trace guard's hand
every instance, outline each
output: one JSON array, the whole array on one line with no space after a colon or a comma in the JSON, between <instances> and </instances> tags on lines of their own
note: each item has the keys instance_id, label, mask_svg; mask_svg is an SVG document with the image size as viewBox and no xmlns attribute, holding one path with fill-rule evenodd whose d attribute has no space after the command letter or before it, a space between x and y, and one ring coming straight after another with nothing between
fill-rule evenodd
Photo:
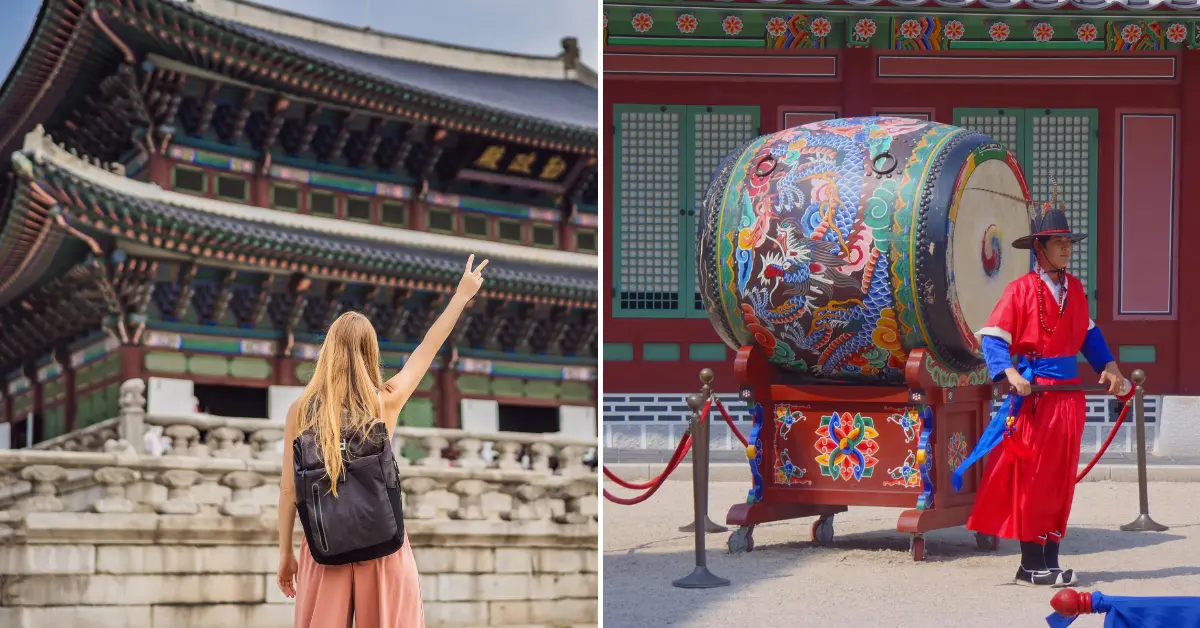
<instances>
[{"instance_id":1,"label":"guard's hand","mask_svg":"<svg viewBox=\"0 0 1200 628\"><path fill-rule=\"evenodd\" d=\"M1006 372L1007 379L1016 394L1020 396L1028 396L1031 392L1030 382L1026 379L1015 369L1008 369Z\"/></svg>"},{"instance_id":2,"label":"guard's hand","mask_svg":"<svg viewBox=\"0 0 1200 628\"><path fill-rule=\"evenodd\" d=\"M1129 384L1120 372L1119 368L1114 362L1107 365L1100 375L1099 383L1109 386L1107 392L1115 396L1121 396L1127 393Z\"/></svg>"},{"instance_id":3,"label":"guard's hand","mask_svg":"<svg viewBox=\"0 0 1200 628\"><path fill-rule=\"evenodd\" d=\"M473 269L474 259L473 253L467 260L465 271L457 288L457 294L468 300L474 297L481 287L483 283L482 271L488 263L487 258Z\"/></svg>"}]
</instances>

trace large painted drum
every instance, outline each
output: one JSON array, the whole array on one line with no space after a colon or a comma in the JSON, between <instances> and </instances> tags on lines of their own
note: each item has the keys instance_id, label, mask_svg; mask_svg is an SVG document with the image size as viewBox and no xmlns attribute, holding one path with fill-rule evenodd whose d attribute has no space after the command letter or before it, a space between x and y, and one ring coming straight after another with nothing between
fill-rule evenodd
<instances>
[{"instance_id":1,"label":"large painted drum","mask_svg":"<svg viewBox=\"0 0 1200 628\"><path fill-rule=\"evenodd\" d=\"M927 346L944 366L949 380L979 371L981 360L975 332L983 326L1006 285L1030 269L1029 253L1009 247L1011 241L1029 233L1028 190L1014 155L985 135L948 125L893 117L866 117L817 122L760 137L726 157L708 188L698 230L699 288L711 323L731 348L757 344L776 365L805 379L880 384L901 384L909 351Z\"/></svg>"}]
</instances>

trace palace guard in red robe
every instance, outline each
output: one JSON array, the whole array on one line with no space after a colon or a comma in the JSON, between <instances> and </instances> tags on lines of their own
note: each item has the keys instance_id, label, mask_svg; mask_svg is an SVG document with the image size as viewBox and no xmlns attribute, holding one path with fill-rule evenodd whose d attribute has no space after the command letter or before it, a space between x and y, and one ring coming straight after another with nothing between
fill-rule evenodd
<instances>
[{"instance_id":1,"label":"palace guard in red robe","mask_svg":"<svg viewBox=\"0 0 1200 628\"><path fill-rule=\"evenodd\" d=\"M960 490L964 471L991 451L967 528L980 533L1020 541L1023 556L1014 581L1029 586L1067 586L1077 581L1073 570L1060 568L1059 547L1066 534L1076 481L1082 436L1085 425L1085 398L1081 391L1031 393L1031 383L1039 387L1080 383L1077 355L1081 352L1112 395L1128 396L1133 390L1121 373L1099 329L1090 317L1087 296L1079 280L1065 271L1074 244L1086 236L1072 232L1064 209L1048 203L1033 211L1031 235L1014 240L1012 247L1035 252L1032 272L1009 284L983 329L977 332L989 373L996 383L1006 378L1014 390L999 409L969 457L956 469L952 483Z\"/></svg>"}]
</instances>

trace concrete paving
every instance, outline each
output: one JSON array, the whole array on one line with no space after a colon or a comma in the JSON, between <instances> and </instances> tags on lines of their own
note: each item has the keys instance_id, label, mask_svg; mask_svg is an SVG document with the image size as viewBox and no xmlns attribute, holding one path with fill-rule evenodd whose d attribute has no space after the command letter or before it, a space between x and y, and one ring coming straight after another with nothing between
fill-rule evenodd
<instances>
[{"instance_id":1,"label":"concrete paving","mask_svg":"<svg viewBox=\"0 0 1200 628\"><path fill-rule=\"evenodd\" d=\"M1044 627L1052 591L1010 585L1020 558L1016 542L1004 541L996 554L977 551L972 534L961 527L927 534L926 561L914 564L909 555L907 536L893 531L900 509L852 508L835 519L836 537L828 548L810 544L810 519L765 524L756 528L754 552L730 556L725 549L726 533L708 534L706 559L712 572L733 581L731 586L701 591L674 588L670 581L690 574L694 564L694 535L676 530L692 518L690 484L670 481L646 502L630 507L603 502L603 625L607 628L674 626L690 628L786 628L821 626L955 628ZM1102 481L1079 485L1063 554L1065 564L1080 571L1079 589L1118 595L1200 595L1200 488L1190 483L1155 482L1149 486L1151 516L1171 529L1160 533L1121 532L1119 527L1137 517L1137 484ZM711 485L710 510L712 520L723 524L728 506L744 501L748 483L716 482ZM1104 623L1098 615L1078 619L1072 628L1098 628ZM633 493L606 481L604 488L621 496Z\"/></svg>"}]
</instances>

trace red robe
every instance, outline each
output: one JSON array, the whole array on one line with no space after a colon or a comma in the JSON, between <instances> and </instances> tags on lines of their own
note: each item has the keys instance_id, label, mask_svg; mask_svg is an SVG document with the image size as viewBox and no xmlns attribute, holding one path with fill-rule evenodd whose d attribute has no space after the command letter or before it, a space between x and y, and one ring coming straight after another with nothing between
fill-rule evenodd
<instances>
[{"instance_id":1,"label":"red robe","mask_svg":"<svg viewBox=\"0 0 1200 628\"><path fill-rule=\"evenodd\" d=\"M1059 541L1065 535L1074 493L1086 413L1084 394L1080 392L1054 392L1032 396L1026 399L1017 418L1015 435L1033 455L1028 461L1017 458L1007 447L999 446L991 451L967 528L981 533L1022 541ZM980 334L1008 336L1011 355L1034 355L1038 357L1076 357L1080 352L1091 321L1084 289L1076 277L1067 275L1065 304L1061 316L1055 298L1037 274L1031 273L1010 283ZM1036 385L1078 384L1080 379L1054 380L1038 377L1031 382ZM1042 292L1044 325L1055 333L1046 333L1039 317L1039 288Z\"/></svg>"}]
</instances>

